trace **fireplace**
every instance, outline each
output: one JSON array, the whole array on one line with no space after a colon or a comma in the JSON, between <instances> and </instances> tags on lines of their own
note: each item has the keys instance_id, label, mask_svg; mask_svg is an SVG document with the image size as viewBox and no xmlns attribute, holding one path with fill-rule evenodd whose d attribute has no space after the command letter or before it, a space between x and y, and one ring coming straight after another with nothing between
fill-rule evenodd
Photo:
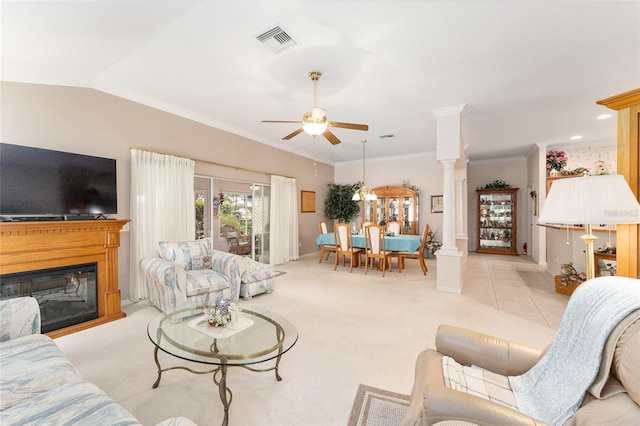
<instances>
[{"instance_id":1,"label":"fireplace","mask_svg":"<svg viewBox=\"0 0 640 426\"><path fill-rule=\"evenodd\" d=\"M4 299L25 296L32 296L38 301L41 313L42 332L45 333L98 318L97 266L97 262L38 270L0 275L0 298Z\"/></svg>"},{"instance_id":2,"label":"fireplace","mask_svg":"<svg viewBox=\"0 0 640 426\"><path fill-rule=\"evenodd\" d=\"M29 272L69 267L73 269L86 264L96 264L95 277L95 287L98 317L76 324L45 333L53 338L99 325L125 317L121 309L120 292L118 284L118 248L120 244L120 230L130 220L122 219L101 220L26 222L0 222L0 277ZM93 303L93 299L87 299L87 303ZM85 277L76 277L79 281ZM90 274L87 273L87 283Z\"/></svg>"}]
</instances>

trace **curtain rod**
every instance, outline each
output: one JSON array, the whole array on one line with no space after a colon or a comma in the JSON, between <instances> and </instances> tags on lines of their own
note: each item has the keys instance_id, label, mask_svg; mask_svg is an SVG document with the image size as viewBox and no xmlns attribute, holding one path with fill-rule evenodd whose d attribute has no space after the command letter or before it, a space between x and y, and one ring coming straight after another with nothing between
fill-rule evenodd
<instances>
[{"instance_id":1,"label":"curtain rod","mask_svg":"<svg viewBox=\"0 0 640 426\"><path fill-rule=\"evenodd\" d=\"M234 166L222 163L216 162L179 155L173 153L151 150L143 148L137 147L130 147L130 150L135 149L140 151L154 153L164 155L168 155L185 158L189 159L196 162L205 163L213 165L218 166L254 173L258 173L267 175L269 177L273 175L282 176L291 179L296 179L293 177L280 175L264 171L237 166Z\"/></svg>"}]
</instances>

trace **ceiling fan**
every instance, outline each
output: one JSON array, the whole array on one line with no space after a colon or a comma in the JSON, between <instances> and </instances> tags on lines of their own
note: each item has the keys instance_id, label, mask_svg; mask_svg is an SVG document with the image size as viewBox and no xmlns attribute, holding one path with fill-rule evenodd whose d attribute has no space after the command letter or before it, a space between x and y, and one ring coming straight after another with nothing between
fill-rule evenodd
<instances>
[{"instance_id":1,"label":"ceiling fan","mask_svg":"<svg viewBox=\"0 0 640 426\"><path fill-rule=\"evenodd\" d=\"M326 110L316 107L317 95L317 82L322 74L320 71L312 71L308 73L314 85L314 90L313 107L311 111L307 112L303 115L302 121L279 121L263 120L262 123L298 123L303 126L281 139L288 140L303 132L303 131L314 137L322 134L331 144L335 145L342 142L329 130L329 127L343 128L355 130L368 131L368 125L364 124L347 123L341 122L328 121L326 115Z\"/></svg>"}]
</instances>

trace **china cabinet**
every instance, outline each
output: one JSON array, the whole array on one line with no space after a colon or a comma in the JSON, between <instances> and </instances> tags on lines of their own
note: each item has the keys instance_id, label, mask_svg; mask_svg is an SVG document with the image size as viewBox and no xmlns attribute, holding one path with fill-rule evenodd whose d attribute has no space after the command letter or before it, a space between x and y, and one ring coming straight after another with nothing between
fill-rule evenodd
<instances>
[{"instance_id":1,"label":"china cabinet","mask_svg":"<svg viewBox=\"0 0 640 426\"><path fill-rule=\"evenodd\" d=\"M506 188L508 189L488 190L477 190L478 204L478 238L476 252L480 253L503 254L518 255L517 250L517 194L518 188Z\"/></svg>"},{"instance_id":2,"label":"china cabinet","mask_svg":"<svg viewBox=\"0 0 640 426\"><path fill-rule=\"evenodd\" d=\"M370 221L378 224L384 226L388 223L396 221L402 223L402 234L418 234L418 192L408 188L395 186L385 186L372 189L372 192L377 195L377 200L362 201L362 218L363 222Z\"/></svg>"}]
</instances>

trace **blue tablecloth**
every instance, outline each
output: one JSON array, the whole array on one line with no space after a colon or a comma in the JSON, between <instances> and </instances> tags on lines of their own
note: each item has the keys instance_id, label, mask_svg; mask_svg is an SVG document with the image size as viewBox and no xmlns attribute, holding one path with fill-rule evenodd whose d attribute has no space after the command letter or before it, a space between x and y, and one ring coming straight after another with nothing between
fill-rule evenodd
<instances>
[{"instance_id":1,"label":"blue tablecloth","mask_svg":"<svg viewBox=\"0 0 640 426\"><path fill-rule=\"evenodd\" d=\"M406 235L402 234L393 237L385 236L385 249L389 251L404 251L412 253L420 247L420 235ZM319 246L326 244L333 245L335 242L334 233L328 233L326 234L319 234L316 239L316 244ZM352 243L354 247L365 248L365 236L362 234L352 234Z\"/></svg>"}]
</instances>

